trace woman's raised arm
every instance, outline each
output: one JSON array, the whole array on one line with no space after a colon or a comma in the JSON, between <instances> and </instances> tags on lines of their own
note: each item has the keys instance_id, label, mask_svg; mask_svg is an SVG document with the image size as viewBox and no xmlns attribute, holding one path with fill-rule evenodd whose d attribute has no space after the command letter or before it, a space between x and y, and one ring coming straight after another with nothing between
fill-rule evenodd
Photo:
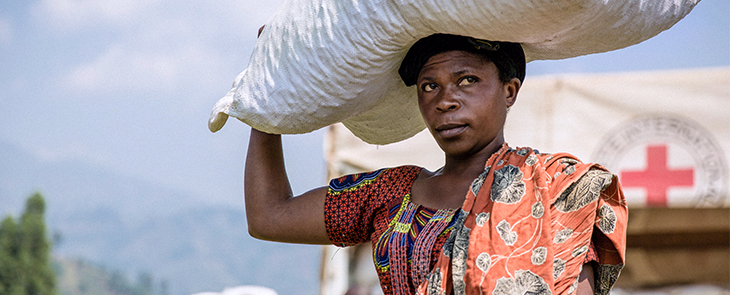
<instances>
[{"instance_id":1,"label":"woman's raised arm","mask_svg":"<svg viewBox=\"0 0 730 295\"><path fill-rule=\"evenodd\" d=\"M324 204L327 188L323 187L309 191L297 197L293 196L288 178L286 173L282 149L281 136L269 134L252 129L247 154L244 176L244 195L249 234L259 239L283 242L315 244L330 244L325 228L324 213Z\"/></svg>"}]
</instances>

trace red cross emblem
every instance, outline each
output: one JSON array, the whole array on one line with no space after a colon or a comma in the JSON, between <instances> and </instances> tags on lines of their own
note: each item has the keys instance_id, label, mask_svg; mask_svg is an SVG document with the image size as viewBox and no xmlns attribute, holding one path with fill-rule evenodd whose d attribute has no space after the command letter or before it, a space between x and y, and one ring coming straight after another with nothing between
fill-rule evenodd
<instances>
[{"instance_id":1,"label":"red cross emblem","mask_svg":"<svg viewBox=\"0 0 730 295\"><path fill-rule=\"evenodd\" d=\"M646 169L642 171L621 171L621 185L624 187L634 187L645 188L647 195L647 206L654 207L666 207L667 203L667 192L670 187L690 187L694 185L694 169L684 169L670 170L667 164L668 160L667 149L667 145L649 145L647 148L647 156Z\"/></svg>"}]
</instances>

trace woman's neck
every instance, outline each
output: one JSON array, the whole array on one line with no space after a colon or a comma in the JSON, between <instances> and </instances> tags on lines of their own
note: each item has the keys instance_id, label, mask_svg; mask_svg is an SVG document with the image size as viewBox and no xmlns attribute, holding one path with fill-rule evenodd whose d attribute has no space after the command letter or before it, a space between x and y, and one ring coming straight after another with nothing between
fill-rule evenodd
<instances>
[{"instance_id":1,"label":"woman's neck","mask_svg":"<svg viewBox=\"0 0 730 295\"><path fill-rule=\"evenodd\" d=\"M434 172L429 172L423 171L415 183L412 189L412 202L431 208L435 209L448 208L458 208L462 205L467 192L471 184L484 170L485 164L490 157L501 149L505 141L501 138L490 143L489 147L467 157L451 157L447 156L445 166Z\"/></svg>"},{"instance_id":2,"label":"woman's neck","mask_svg":"<svg viewBox=\"0 0 730 295\"><path fill-rule=\"evenodd\" d=\"M451 175L451 176L468 178L470 181L477 177L483 170L488 159L502 148L505 143L504 139L501 133L497 137L481 150L473 154L462 156L445 155L445 165L439 172L444 175Z\"/></svg>"}]
</instances>

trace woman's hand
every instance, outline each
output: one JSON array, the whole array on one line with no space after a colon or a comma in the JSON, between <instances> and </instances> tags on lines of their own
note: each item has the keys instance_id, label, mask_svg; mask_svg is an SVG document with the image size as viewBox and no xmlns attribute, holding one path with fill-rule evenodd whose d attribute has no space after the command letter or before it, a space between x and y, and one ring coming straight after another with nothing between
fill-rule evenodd
<instances>
[{"instance_id":1,"label":"woman's hand","mask_svg":"<svg viewBox=\"0 0 730 295\"><path fill-rule=\"evenodd\" d=\"M325 228L324 213L324 204L327 188L323 187L309 191L297 197L293 197L285 168L280 135L275 135L264 133L252 128L247 155L244 176L244 191L245 205L249 232L251 236L260 239L283 242L315 244L330 244Z\"/></svg>"}]
</instances>

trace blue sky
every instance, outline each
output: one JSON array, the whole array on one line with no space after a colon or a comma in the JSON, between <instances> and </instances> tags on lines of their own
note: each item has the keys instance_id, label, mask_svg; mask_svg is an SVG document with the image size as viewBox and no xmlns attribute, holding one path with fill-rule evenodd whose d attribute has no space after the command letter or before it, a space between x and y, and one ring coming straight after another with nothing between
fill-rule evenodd
<instances>
[{"instance_id":1,"label":"blue sky","mask_svg":"<svg viewBox=\"0 0 730 295\"><path fill-rule=\"evenodd\" d=\"M190 206L224 204L243 209L242 177L249 127L232 119L215 135L207 129L207 121L214 103L228 91L234 78L245 68L256 38L257 29L273 15L283 1L220 0L216 1L118 0L30 0L26 1L0 1L0 143L12 145L47 162L75 162L91 165L191 195L195 200ZM617 51L557 61L536 61L528 64L528 76L556 74L661 70L687 68L730 66L730 3L726 0L702 0L691 13L672 28L645 42ZM306 135L285 136L285 155L294 192L298 193L326 183L322 144L324 132L320 130ZM0 204L0 215L9 209ZM38 188L28 187L27 195Z\"/></svg>"},{"instance_id":2,"label":"blue sky","mask_svg":"<svg viewBox=\"0 0 730 295\"><path fill-rule=\"evenodd\" d=\"M212 105L228 91L234 78L246 65L255 40L257 29L280 7L281 1L201 1L135 0L117 1L65 0L36 0L32 1L2 1L0 8L0 139L48 161L74 160L100 166L120 173L184 191L199 197L202 203L231 204L242 207L242 170L249 128L233 119L216 135L209 132L206 125ZM528 64L528 75L658 70L684 68L730 66L730 5L727 0L703 0L687 17L672 28L643 43L617 51L557 61L538 61ZM322 152L322 130L310 134L285 137L287 163L295 193L326 183Z\"/></svg>"}]
</instances>

